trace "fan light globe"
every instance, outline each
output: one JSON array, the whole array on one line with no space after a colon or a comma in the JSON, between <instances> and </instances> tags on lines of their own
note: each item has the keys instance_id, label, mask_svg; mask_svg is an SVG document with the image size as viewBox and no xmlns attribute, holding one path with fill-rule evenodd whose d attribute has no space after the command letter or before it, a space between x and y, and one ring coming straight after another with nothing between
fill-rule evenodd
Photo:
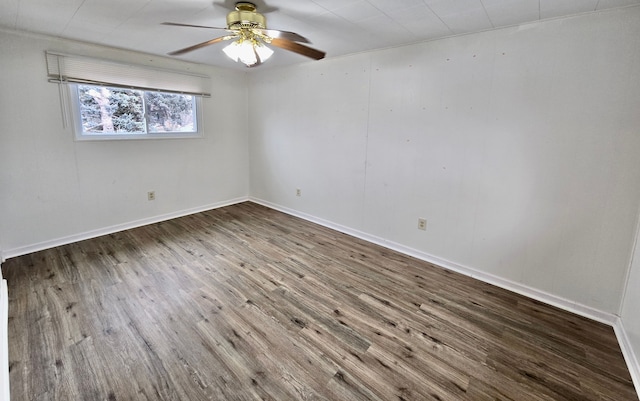
<instances>
[{"instance_id":1,"label":"fan light globe","mask_svg":"<svg viewBox=\"0 0 640 401\"><path fill-rule=\"evenodd\" d=\"M274 51L270 48L260 43L256 43L255 50L257 53L261 62L263 62L270 58Z\"/></svg>"},{"instance_id":2,"label":"fan light globe","mask_svg":"<svg viewBox=\"0 0 640 401\"><path fill-rule=\"evenodd\" d=\"M233 60L237 62L239 61L250 67L260 62L260 63L265 61L273 54L273 50L272 50L258 41L246 40L238 40L223 48L224 53Z\"/></svg>"}]
</instances>

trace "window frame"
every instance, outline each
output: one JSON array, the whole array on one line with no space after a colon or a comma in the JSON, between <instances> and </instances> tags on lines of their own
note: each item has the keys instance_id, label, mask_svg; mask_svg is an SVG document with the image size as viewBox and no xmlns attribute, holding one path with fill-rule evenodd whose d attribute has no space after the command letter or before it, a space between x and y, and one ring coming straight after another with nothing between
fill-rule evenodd
<instances>
[{"instance_id":1,"label":"window frame","mask_svg":"<svg viewBox=\"0 0 640 401\"><path fill-rule=\"evenodd\" d=\"M202 113L202 96L195 95L190 93L185 95L193 96L194 100L194 110L195 116L194 121L197 129L193 132L183 132L179 131L171 132L122 133L116 134L86 133L83 131L78 88L81 85L119 89L130 89L145 92L155 92L173 94L177 92L158 90L149 90L116 85L104 84L82 83L70 83L65 85L68 89L68 97L71 111L72 125L74 136L76 141L99 141L122 140L143 140L166 139L184 139L203 138L204 134ZM145 130L148 125L145 111Z\"/></svg>"}]
</instances>

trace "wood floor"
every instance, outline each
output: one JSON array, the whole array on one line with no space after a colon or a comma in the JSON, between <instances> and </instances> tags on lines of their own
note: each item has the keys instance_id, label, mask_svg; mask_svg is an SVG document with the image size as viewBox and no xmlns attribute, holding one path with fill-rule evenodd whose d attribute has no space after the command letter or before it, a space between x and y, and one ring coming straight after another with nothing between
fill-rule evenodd
<instances>
[{"instance_id":1,"label":"wood floor","mask_svg":"<svg viewBox=\"0 0 640 401\"><path fill-rule=\"evenodd\" d=\"M512 400L516 401L567 400L638 400L612 328L571 314L481 282L252 203L244 203L11 259L2 266L9 285L10 304L9 319L10 372L12 400L109 400Z\"/></svg>"}]
</instances>

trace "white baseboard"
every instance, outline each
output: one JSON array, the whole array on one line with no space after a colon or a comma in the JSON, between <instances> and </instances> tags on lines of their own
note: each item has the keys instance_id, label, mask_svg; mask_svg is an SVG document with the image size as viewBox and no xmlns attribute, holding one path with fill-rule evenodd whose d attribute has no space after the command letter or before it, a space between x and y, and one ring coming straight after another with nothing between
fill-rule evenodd
<instances>
[{"instance_id":1,"label":"white baseboard","mask_svg":"<svg viewBox=\"0 0 640 401\"><path fill-rule=\"evenodd\" d=\"M617 315L599 310L534 288L529 286L486 273L464 266L455 263L403 245L344 226L301 212L266 201L250 197L250 201L344 233L428 262L479 280L559 308L613 327L615 333L631 375L636 390L640 395L640 364L634 353L633 349L624 329L622 320Z\"/></svg>"},{"instance_id":2,"label":"white baseboard","mask_svg":"<svg viewBox=\"0 0 640 401\"><path fill-rule=\"evenodd\" d=\"M528 286L449 261L386 239L344 226L292 209L253 197L243 197L139 220L30 245L8 250L0 254L1 261L14 257L58 246L159 222L239 203L249 201L274 209L364 240L442 267L480 280L579 315L609 325L613 327L634 383L636 389L640 394L640 364L634 353L623 326L623 322L617 315L602 311ZM0 390L0 401L8 401L8 385L5 394Z\"/></svg>"},{"instance_id":3,"label":"white baseboard","mask_svg":"<svg viewBox=\"0 0 640 401\"><path fill-rule=\"evenodd\" d=\"M0 257L3 261L9 258L15 257L63 245L97 237L142 226L151 224L205 211L235 204L247 201L247 197L233 199L183 210L147 218L81 233L16 248L4 251Z\"/></svg>"},{"instance_id":4,"label":"white baseboard","mask_svg":"<svg viewBox=\"0 0 640 401\"><path fill-rule=\"evenodd\" d=\"M0 401L10 401L9 376L9 365L8 342L8 301L7 282L1 278L1 273L0 276Z\"/></svg>"},{"instance_id":5,"label":"white baseboard","mask_svg":"<svg viewBox=\"0 0 640 401\"><path fill-rule=\"evenodd\" d=\"M399 252L428 262L499 287L560 308L587 318L612 326L618 317L611 313L604 312L594 308L536 289L532 287L490 274L440 258L422 251L417 250L392 241L344 226L266 201L250 197L250 201L315 223Z\"/></svg>"},{"instance_id":6,"label":"white baseboard","mask_svg":"<svg viewBox=\"0 0 640 401\"><path fill-rule=\"evenodd\" d=\"M82 233L12 249L6 251L0 252L0 264L8 258L14 257L50 248L96 237L167 220L247 201L248 197L243 197L170 213L151 217ZM0 269L0 401L10 401L9 376L8 366L9 362L8 347L8 297L6 280L1 279L2 275Z\"/></svg>"},{"instance_id":7,"label":"white baseboard","mask_svg":"<svg viewBox=\"0 0 640 401\"><path fill-rule=\"evenodd\" d=\"M630 374L637 392L640 394L640 362L636 356L632 347L630 340L624 327L622 319L618 318L615 322L613 326L615 332L622 352L630 372Z\"/></svg>"}]
</instances>

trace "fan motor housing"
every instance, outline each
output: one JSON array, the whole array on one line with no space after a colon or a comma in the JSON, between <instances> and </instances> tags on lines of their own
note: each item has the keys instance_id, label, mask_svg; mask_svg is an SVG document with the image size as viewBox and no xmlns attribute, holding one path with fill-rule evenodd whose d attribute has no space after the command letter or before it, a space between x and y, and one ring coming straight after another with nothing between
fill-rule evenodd
<instances>
[{"instance_id":1,"label":"fan motor housing","mask_svg":"<svg viewBox=\"0 0 640 401\"><path fill-rule=\"evenodd\" d=\"M256 11L256 6L252 3L244 2L236 3L236 10L230 12L227 16L227 21L228 29L251 28L255 28L266 29L266 18L261 14Z\"/></svg>"}]
</instances>

